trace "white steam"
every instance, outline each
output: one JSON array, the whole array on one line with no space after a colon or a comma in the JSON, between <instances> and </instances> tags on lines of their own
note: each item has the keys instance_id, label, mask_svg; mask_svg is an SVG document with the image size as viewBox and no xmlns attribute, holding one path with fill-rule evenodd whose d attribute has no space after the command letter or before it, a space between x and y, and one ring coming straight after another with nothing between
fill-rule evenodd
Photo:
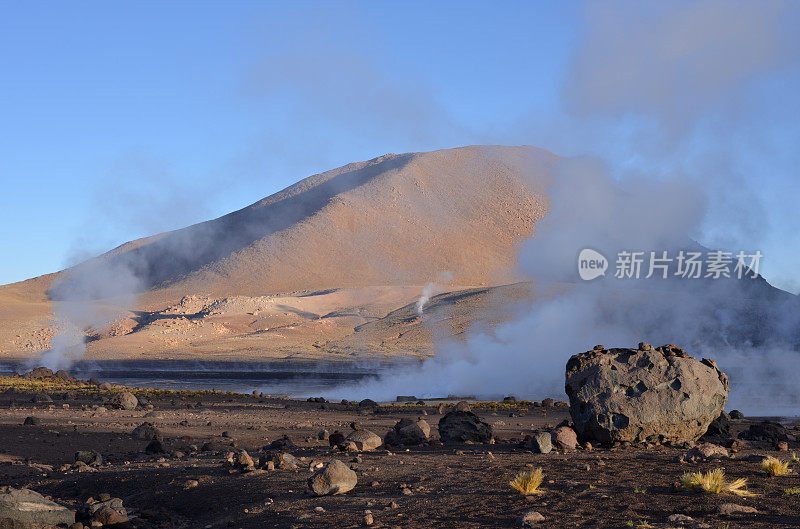
<instances>
[{"instance_id":1,"label":"white steam","mask_svg":"<svg viewBox=\"0 0 800 529\"><path fill-rule=\"evenodd\" d=\"M774 158L769 151L797 143L796 128L778 129L782 140L771 146L772 122L762 118L797 106L796 92L785 91L785 100L761 97L772 86L786 87L798 72L797 34L791 26L800 19L797 4L776 0L759 3L703 0L663 4L633 2L589 3L585 9L585 32L568 72L563 99L568 117L559 129L566 137L579 136L589 152L610 153L615 163L589 159L564 160L557 168L549 191L550 211L520 251L520 268L533 280L535 299L512 320L489 332L474 331L463 343L438 343L436 357L336 395L392 400L396 395L441 396L449 394L493 397L511 394L528 398L563 397L564 368L569 357L597 346L633 347L642 340L658 345L674 343L693 355L715 359L731 378L730 406L749 412L796 413L800 395L795 382L800 374L800 298L770 287L764 280L614 280L615 259L620 250L652 251L705 250L694 241L715 240L714 250L755 252L760 238L769 230L783 233L788 221L765 230L763 224L777 216L764 203L781 203L782 197L765 197L765 190L796 177L795 165L755 178L752 169ZM584 247L599 251L611 261L607 276L588 283L578 280L577 256ZM766 129L759 142L744 139L758 136L757 125Z\"/></svg>"},{"instance_id":2,"label":"white steam","mask_svg":"<svg viewBox=\"0 0 800 529\"><path fill-rule=\"evenodd\" d=\"M87 332L100 330L127 312L128 308L134 305L136 298L136 293L142 291L143 283L131 260L120 260L108 259L108 254L80 264L63 272L61 278L50 289L48 293L52 300L56 332L51 342L51 348L43 353L38 359L31 359L26 367L44 366L54 370L69 369L72 364L82 358L86 351Z\"/></svg>"}]
</instances>

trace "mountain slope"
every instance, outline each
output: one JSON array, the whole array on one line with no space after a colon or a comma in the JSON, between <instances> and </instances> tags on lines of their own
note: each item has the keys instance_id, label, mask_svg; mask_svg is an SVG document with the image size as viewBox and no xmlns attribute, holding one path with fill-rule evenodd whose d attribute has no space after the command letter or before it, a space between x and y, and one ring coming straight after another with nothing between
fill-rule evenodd
<instances>
[{"instance_id":1,"label":"mountain slope","mask_svg":"<svg viewBox=\"0 0 800 529\"><path fill-rule=\"evenodd\" d=\"M473 146L422 153L392 154L317 174L244 208L214 220L127 243L103 255L59 273L0 288L0 296L12 296L16 303L37 300L34 319L4 318L0 323L0 350L6 354L22 353L48 346L46 338L31 342L29 334L42 327L42 317L57 303L103 299L110 304L158 312L188 294L221 298L229 296L264 296L302 291L383 286L412 286L413 296L404 291L384 313L413 301L424 284L447 275L452 289L510 283L520 279L515 270L517 244L532 234L535 224L547 211L543 192L558 156L535 147ZM134 306L130 306L130 294L136 294Z\"/></svg>"}]
</instances>

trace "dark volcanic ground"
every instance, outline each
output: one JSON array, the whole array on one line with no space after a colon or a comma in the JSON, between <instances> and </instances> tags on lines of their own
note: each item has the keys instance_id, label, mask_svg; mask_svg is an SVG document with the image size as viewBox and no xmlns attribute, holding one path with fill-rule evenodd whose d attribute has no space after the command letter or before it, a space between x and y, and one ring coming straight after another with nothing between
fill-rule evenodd
<instances>
[{"instance_id":1,"label":"dark volcanic ground","mask_svg":"<svg viewBox=\"0 0 800 529\"><path fill-rule=\"evenodd\" d=\"M320 429L348 431L352 420L381 436L402 417L414 418L425 412L434 433L439 419L436 406L382 406L375 412L354 405L326 404L223 394L150 398L158 417L144 418L148 410L96 410L102 396L80 395L46 404L31 404L28 394L0 394L0 484L34 489L74 509L104 493L121 498L132 516L131 527L156 528L285 528L364 527L365 510L371 510L375 527L438 527L442 528L521 527L519 516L532 509L545 516L540 527L679 527L667 517L679 512L695 519L685 527L800 527L799 496L785 494L785 489L800 486L799 473L769 478L748 455L770 454L790 459L791 452L749 449L733 454L734 459L697 464L678 461L685 449L662 447L579 450L571 453L534 454L516 447L519 440L536 428L556 425L568 417L568 408L542 408L523 403L480 404L475 411L494 427L496 444L445 446L438 444L389 452L383 449L358 454L338 452L316 437ZM224 463L225 454L234 446L244 448L255 458L263 446L285 434L298 446L293 455L305 458L300 469L238 473ZM349 464L358 473L358 486L344 496L312 497L306 486L311 460L327 461L335 457ZM731 478L746 477L754 497L699 495L674 486L684 472L723 467ZM545 471L544 494L525 498L507 485L517 472L539 466ZM129 432L146 420L155 424L164 433L169 454L145 455L146 441L133 439ZM73 463L76 450L99 450L108 461L94 472L60 468ZM717 505L731 503L756 507L760 513L725 517L716 512ZM40 417L39 426L22 426L25 416ZM212 439L216 452L194 450ZM732 423L738 432L746 427L747 420ZM195 488L185 488L190 479L199 482Z\"/></svg>"}]
</instances>

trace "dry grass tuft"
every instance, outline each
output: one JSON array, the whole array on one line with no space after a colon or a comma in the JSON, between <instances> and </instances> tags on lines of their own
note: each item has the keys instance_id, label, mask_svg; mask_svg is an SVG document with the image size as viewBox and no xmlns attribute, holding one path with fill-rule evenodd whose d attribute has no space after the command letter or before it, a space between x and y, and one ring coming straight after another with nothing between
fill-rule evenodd
<instances>
[{"instance_id":1,"label":"dry grass tuft","mask_svg":"<svg viewBox=\"0 0 800 529\"><path fill-rule=\"evenodd\" d=\"M747 478L742 478L729 482L725 478L724 471L720 468L705 473L701 472L686 473L681 478L682 484L688 489L709 494L731 494L744 497L756 495L746 490Z\"/></svg>"},{"instance_id":2,"label":"dry grass tuft","mask_svg":"<svg viewBox=\"0 0 800 529\"><path fill-rule=\"evenodd\" d=\"M782 476L791 473L792 471L789 467L790 462L786 462L770 456L764 459L761 466L764 471L771 476Z\"/></svg>"},{"instance_id":3,"label":"dry grass tuft","mask_svg":"<svg viewBox=\"0 0 800 529\"><path fill-rule=\"evenodd\" d=\"M509 484L516 490L522 494L540 494L544 492L538 488L543 481L544 475L541 468L536 468L536 469L519 473Z\"/></svg>"}]
</instances>

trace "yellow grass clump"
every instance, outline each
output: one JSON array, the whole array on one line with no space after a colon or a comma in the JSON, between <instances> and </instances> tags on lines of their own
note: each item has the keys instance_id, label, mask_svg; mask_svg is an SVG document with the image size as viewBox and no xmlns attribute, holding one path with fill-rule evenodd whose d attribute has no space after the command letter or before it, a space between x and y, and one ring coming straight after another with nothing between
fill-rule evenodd
<instances>
[{"instance_id":1,"label":"yellow grass clump","mask_svg":"<svg viewBox=\"0 0 800 529\"><path fill-rule=\"evenodd\" d=\"M747 478L740 478L731 482L726 480L723 469L719 468L704 473L700 472L685 473L681 478L682 486L694 491L711 494L731 494L739 496L754 496L754 494L746 490Z\"/></svg>"},{"instance_id":2,"label":"yellow grass clump","mask_svg":"<svg viewBox=\"0 0 800 529\"><path fill-rule=\"evenodd\" d=\"M543 481L544 475L541 468L536 468L536 469L519 473L509 484L516 490L522 494L539 494L544 492L538 488Z\"/></svg>"},{"instance_id":3,"label":"yellow grass clump","mask_svg":"<svg viewBox=\"0 0 800 529\"><path fill-rule=\"evenodd\" d=\"M791 473L792 471L789 467L789 463L773 457L769 456L762 461L762 469L771 476L782 476Z\"/></svg>"}]
</instances>

